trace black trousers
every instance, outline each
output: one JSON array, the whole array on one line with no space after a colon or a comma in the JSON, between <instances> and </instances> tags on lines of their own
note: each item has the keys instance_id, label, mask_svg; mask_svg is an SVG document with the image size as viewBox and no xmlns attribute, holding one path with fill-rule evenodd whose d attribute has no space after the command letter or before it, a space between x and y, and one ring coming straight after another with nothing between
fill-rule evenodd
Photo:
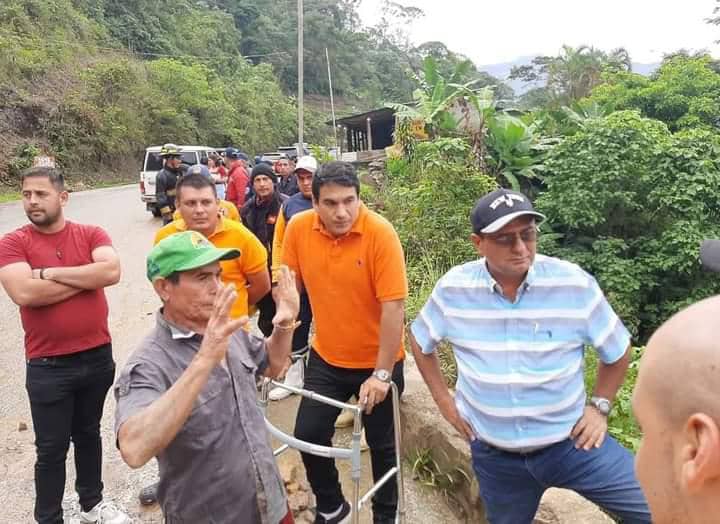
<instances>
[{"instance_id":1,"label":"black trousers","mask_svg":"<svg viewBox=\"0 0 720 524\"><path fill-rule=\"evenodd\" d=\"M292 351L295 354L302 354L306 352L308 347L310 329L313 317L312 311L307 293L300 293L300 307L297 319L303 323L293 332ZM266 337L270 336L273 330L272 320L276 312L276 307L271 293L267 293L257 304L259 312L258 326L260 330Z\"/></svg>"},{"instance_id":2,"label":"black trousers","mask_svg":"<svg viewBox=\"0 0 720 524\"><path fill-rule=\"evenodd\" d=\"M372 374L373 369L351 369L335 367L324 361L315 351L311 350L306 371L304 388L345 403L354 395L358 395L360 387ZM375 407L370 415L363 415L363 422L370 451L373 477L376 483L395 463L395 450L391 393L386 399ZM309 481L317 500L317 511L329 514L336 510L344 500L334 460L303 453L302 457ZM295 438L330 447L335 428L334 424L340 410L335 407L302 397L295 426ZM394 477L378 491L372 501L373 513L375 521L394 519L397 505L397 487ZM403 362L399 361L394 367L392 377L401 394L404 387Z\"/></svg>"},{"instance_id":3,"label":"black trousers","mask_svg":"<svg viewBox=\"0 0 720 524\"><path fill-rule=\"evenodd\" d=\"M114 380L115 366L112 356L111 343L93 349L66 356L32 359L27 362L26 373L26 388L28 393L36 440L35 488L36 492L34 516L39 524L63 524L63 511L61 507L66 477L66 458L70 442L73 441L76 472L75 487L83 510L88 511L102 500L103 483L101 479L102 453L100 425L106 395Z\"/></svg>"}]
</instances>

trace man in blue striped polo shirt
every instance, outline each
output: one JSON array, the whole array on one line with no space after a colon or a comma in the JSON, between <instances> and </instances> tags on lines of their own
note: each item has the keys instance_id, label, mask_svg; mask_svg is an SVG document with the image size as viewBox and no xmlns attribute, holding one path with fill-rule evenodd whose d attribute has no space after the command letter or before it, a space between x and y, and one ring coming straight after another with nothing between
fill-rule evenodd
<instances>
[{"instance_id":1,"label":"man in blue striped polo shirt","mask_svg":"<svg viewBox=\"0 0 720 524\"><path fill-rule=\"evenodd\" d=\"M473 242L482 259L451 268L439 281L411 328L411 345L418 366L443 416L470 442L473 462L488 520L492 524L531 524L545 489L555 486L574 490L629 523L652 522L646 501L634 474L632 454L607 435L607 419L614 398L625 377L630 357L630 335L603 295L594 278L570 262L536 254L537 226L545 217L535 211L526 195L500 188L479 199L472 212ZM441 340L451 343L458 366L458 380L454 399L445 384L434 349ZM600 359L595 390L588 399L583 383L583 354L587 345L595 347Z\"/></svg>"}]
</instances>

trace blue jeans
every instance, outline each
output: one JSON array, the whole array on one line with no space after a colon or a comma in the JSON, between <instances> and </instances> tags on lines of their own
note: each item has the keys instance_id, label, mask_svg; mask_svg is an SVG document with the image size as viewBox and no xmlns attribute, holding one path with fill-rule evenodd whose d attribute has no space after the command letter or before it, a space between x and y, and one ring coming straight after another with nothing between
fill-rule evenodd
<instances>
[{"instance_id":1,"label":"blue jeans","mask_svg":"<svg viewBox=\"0 0 720 524\"><path fill-rule=\"evenodd\" d=\"M471 445L473 467L480 486L480 495L484 503L487 519L490 524L530 524L533 520L544 492L547 488L554 487L573 490L623 520L624 524L651 523L651 517L646 500L634 473L634 459L632 454L608 435L600 448L587 451L575 449L573 440L568 439L532 453L523 454L506 452L493 447L480 440L475 440Z\"/></svg>"}]
</instances>

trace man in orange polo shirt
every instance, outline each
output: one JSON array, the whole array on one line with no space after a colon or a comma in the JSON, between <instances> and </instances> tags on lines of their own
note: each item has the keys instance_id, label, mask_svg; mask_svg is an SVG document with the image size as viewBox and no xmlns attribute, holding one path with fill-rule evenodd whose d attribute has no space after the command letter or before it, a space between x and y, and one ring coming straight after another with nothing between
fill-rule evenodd
<instances>
[{"instance_id":1,"label":"man in orange polo shirt","mask_svg":"<svg viewBox=\"0 0 720 524\"><path fill-rule=\"evenodd\" d=\"M283 246L283 262L296 272L299 286L306 288L313 311L316 332L305 376L305 389L345 402L354 394L367 407L363 422L371 454L374 480L378 480L395 464L395 453L391 398L389 392L391 379L403 390L403 339L404 306L407 290L404 257L399 239L391 224L379 215L367 209L359 198L359 181L351 163L331 162L322 166L312 181L313 209L298 214L288 223ZM333 459L302 454L309 481L317 500L316 524L338 524L349 522L350 506L343 496ZM338 408L303 398L297 415L295 434L296 438L326 446L331 445ZM374 524L394 523L397 503L396 483L388 481L373 498Z\"/></svg>"},{"instance_id":2,"label":"man in orange polo shirt","mask_svg":"<svg viewBox=\"0 0 720 524\"><path fill-rule=\"evenodd\" d=\"M155 236L155 244L164 238L178 232L189 230L200 232L215 246L221 248L235 248L241 251L240 257L233 260L221 262L222 271L221 278L223 282L235 284L238 296L230 315L235 318L248 314L248 307L254 304L270 291L270 278L267 271L267 251L252 233L240 223L223 217L219 213L218 202L214 185L208 178L201 175L187 175L181 179L177 186L177 206L182 218L174 221L160 229Z\"/></svg>"}]
</instances>

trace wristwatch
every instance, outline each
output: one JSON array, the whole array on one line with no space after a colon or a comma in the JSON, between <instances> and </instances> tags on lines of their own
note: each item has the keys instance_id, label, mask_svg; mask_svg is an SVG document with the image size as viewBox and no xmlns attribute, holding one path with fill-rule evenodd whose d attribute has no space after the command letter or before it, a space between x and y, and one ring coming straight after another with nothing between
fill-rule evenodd
<instances>
[{"instance_id":1,"label":"wristwatch","mask_svg":"<svg viewBox=\"0 0 720 524\"><path fill-rule=\"evenodd\" d=\"M379 380L386 383L390 383L392 378L391 374L388 370L382 369L378 369L373 372L372 375L373 376Z\"/></svg>"},{"instance_id":2,"label":"wristwatch","mask_svg":"<svg viewBox=\"0 0 720 524\"><path fill-rule=\"evenodd\" d=\"M590 399L589 404L596 408L601 414L607 417L610 413L612 408L612 404L609 400L602 397L592 396Z\"/></svg>"}]
</instances>

